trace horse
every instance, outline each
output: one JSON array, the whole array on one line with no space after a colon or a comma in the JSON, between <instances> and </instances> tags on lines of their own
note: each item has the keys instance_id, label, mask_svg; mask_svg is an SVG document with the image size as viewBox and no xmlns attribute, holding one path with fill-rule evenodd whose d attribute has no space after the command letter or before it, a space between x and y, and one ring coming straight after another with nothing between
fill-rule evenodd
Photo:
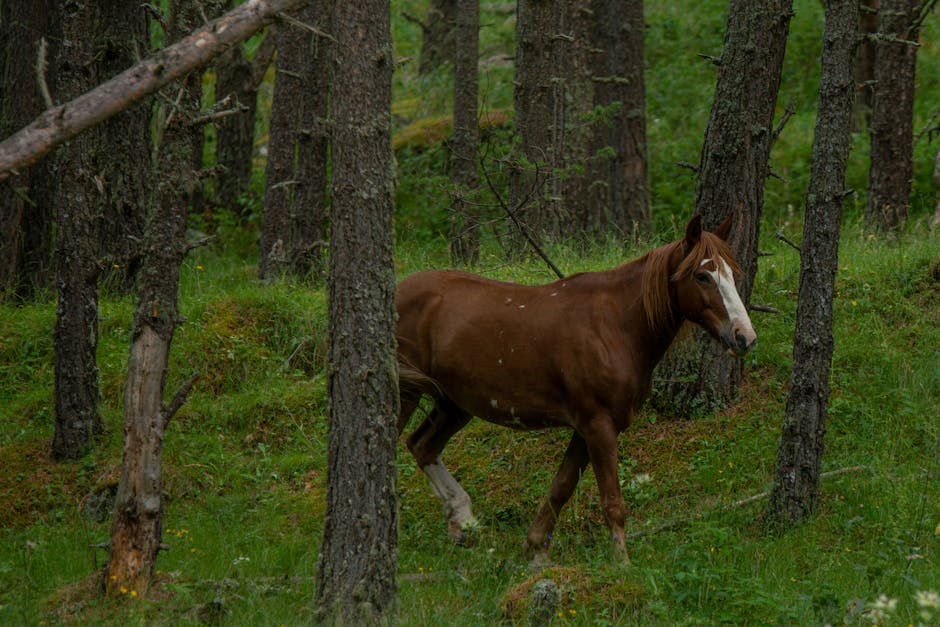
<instances>
[{"instance_id":1,"label":"horse","mask_svg":"<svg viewBox=\"0 0 940 627\"><path fill-rule=\"evenodd\" d=\"M731 215L713 232L704 231L698 214L688 222L683 238L658 248L629 263L604 271L579 273L548 284L532 286L503 282L456 270L431 270L414 274L399 282L396 295L400 407L397 429L401 435L425 394L435 402L420 425L407 437L406 444L444 508L450 536L462 543L466 531L477 526L468 494L441 462L441 454L449 439L474 417L515 429L569 428L573 433L547 495L527 533L524 544L536 563L548 563L548 544L559 513L572 494L587 463L592 465L615 556L628 563L624 532L626 511L618 477L618 437L650 393L652 372L686 320L696 323L722 344L729 354L741 357L755 345L757 336L734 283L741 271L726 240L731 227Z\"/></svg>"}]
</instances>

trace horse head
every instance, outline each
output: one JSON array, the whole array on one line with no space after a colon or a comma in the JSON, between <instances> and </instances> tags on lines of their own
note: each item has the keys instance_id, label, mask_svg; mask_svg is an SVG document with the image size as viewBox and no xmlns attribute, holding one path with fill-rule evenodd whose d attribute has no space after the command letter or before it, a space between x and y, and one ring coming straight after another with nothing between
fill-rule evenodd
<instances>
[{"instance_id":1,"label":"horse head","mask_svg":"<svg viewBox=\"0 0 940 627\"><path fill-rule=\"evenodd\" d=\"M678 309L684 318L696 323L722 344L730 355L741 357L756 343L757 338L747 311L738 292L734 279L741 271L727 242L732 220L730 215L713 233L702 230L700 215L695 215L688 224L684 238L676 248L677 256L682 256L670 278Z\"/></svg>"}]
</instances>

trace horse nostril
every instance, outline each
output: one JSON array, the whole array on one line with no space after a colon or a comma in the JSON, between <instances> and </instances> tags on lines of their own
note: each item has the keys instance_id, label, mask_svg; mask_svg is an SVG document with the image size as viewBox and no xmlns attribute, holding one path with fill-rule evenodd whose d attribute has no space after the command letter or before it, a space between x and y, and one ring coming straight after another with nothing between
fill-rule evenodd
<instances>
[{"instance_id":1,"label":"horse nostril","mask_svg":"<svg viewBox=\"0 0 940 627\"><path fill-rule=\"evenodd\" d=\"M735 340L738 346L742 350L748 350L751 344L749 340L745 335L739 333L735 333Z\"/></svg>"}]
</instances>

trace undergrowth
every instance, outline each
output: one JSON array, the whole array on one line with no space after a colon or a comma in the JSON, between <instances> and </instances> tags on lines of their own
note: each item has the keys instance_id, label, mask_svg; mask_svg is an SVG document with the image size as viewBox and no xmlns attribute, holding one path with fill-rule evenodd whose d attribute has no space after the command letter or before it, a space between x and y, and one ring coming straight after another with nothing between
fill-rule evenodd
<instances>
[{"instance_id":1,"label":"undergrowth","mask_svg":"<svg viewBox=\"0 0 940 627\"><path fill-rule=\"evenodd\" d=\"M563 588L555 624L939 624L929 591L940 591L940 430L937 412L940 402L940 238L923 224L932 204L928 169L935 146L918 142L912 224L893 237L867 233L859 222L867 173L865 133L856 134L847 184L859 191L846 208L834 314L836 343L823 470L838 472L823 481L819 515L784 534L767 534L759 521L764 500L740 501L768 490L773 477L792 352L799 273L798 253L773 236L777 230L798 243L811 146L821 10L816 0L796 0L780 103L795 99L796 111L774 148L772 168L785 180L769 179L760 249L773 255L761 258L753 301L780 309L782 314L753 314L760 344L748 356L739 400L727 411L693 420L670 420L646 408L621 438L621 483L630 510L630 567L611 563L595 482L588 472L560 518L551 553L557 567L534 574L522 549L524 533L548 487L569 435L560 431L517 433L476 421L455 436L443 457L472 498L481 526L466 548L447 538L441 508L405 447L398 447L400 623L404 625L524 624L531 587L549 575ZM98 358L106 434L89 456L73 464L51 460L54 302L0 307L0 623L293 624L309 622L324 511L326 480L326 289L288 282L259 285L256 279L257 224L211 224L216 240L188 257L182 272L180 311L187 319L174 338L167 394L196 371L202 378L167 430L164 448L165 541L151 598L105 600L95 593L110 530L106 497L118 476L122 434L121 401L134 301L105 291L101 299ZM728 3L706 0L691 8L663 2L646 3L651 186L658 233L651 241L588 246L557 243L548 252L566 273L611 267L680 235L694 198L694 179L674 162L698 160L716 71L696 53L718 55ZM417 78L418 27L401 14L423 15L425 2L392 3L397 55L411 58L396 70L393 119L399 136L396 202L397 274L449 265L445 151L438 139L450 113L449 71ZM495 161L511 142L512 88L512 13L501 3L483 3L481 101L495 121L483 141ZM497 240L502 223L494 206L478 271L492 277L529 283L550 281L553 275L533 259L507 263ZM936 67L937 19L927 19L919 57L926 67ZM940 92L936 72L918 72L920 95ZM930 98L919 97L916 128L930 116ZM495 184L505 182L494 161Z\"/></svg>"}]
</instances>

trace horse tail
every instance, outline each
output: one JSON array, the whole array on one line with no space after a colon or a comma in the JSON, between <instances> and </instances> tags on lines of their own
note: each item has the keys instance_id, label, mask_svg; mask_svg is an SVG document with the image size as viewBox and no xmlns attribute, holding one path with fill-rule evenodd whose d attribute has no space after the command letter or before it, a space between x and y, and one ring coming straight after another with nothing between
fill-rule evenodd
<instances>
[{"instance_id":1,"label":"horse tail","mask_svg":"<svg viewBox=\"0 0 940 627\"><path fill-rule=\"evenodd\" d=\"M444 393L439 384L436 380L414 367L399 360L399 386L402 396L407 396L416 400L426 394L432 397L436 403L440 403L445 397Z\"/></svg>"}]
</instances>

